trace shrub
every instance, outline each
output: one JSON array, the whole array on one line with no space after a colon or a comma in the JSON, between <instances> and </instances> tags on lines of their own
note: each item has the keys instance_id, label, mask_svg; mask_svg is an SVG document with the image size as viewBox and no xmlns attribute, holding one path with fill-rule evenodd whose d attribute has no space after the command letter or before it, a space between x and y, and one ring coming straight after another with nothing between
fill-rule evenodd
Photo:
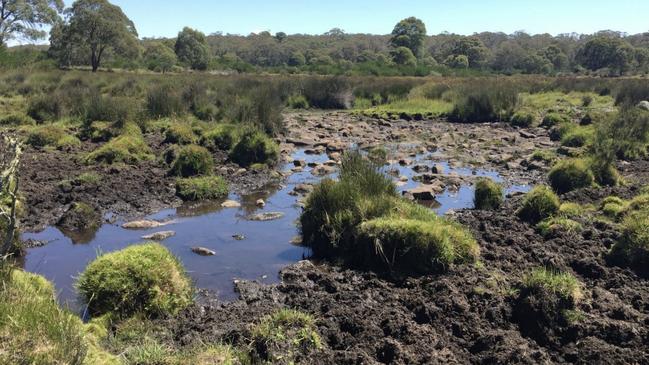
<instances>
[{"instance_id":1,"label":"shrub","mask_svg":"<svg viewBox=\"0 0 649 365\"><path fill-rule=\"evenodd\" d=\"M615 196L609 196L604 199L601 204L600 208L603 213L607 216L616 219L620 217L626 210L628 206L628 203L624 201L620 198Z\"/></svg>"},{"instance_id":2,"label":"shrub","mask_svg":"<svg viewBox=\"0 0 649 365\"><path fill-rule=\"evenodd\" d=\"M307 98L302 95L293 95L288 98L287 104L290 108L297 109L307 109L309 108L309 104Z\"/></svg>"},{"instance_id":3,"label":"shrub","mask_svg":"<svg viewBox=\"0 0 649 365\"><path fill-rule=\"evenodd\" d=\"M526 195L522 205L516 214L523 220L531 223L535 223L552 216L557 213L560 207L560 202L558 196L547 186L540 185L536 187Z\"/></svg>"},{"instance_id":4,"label":"shrub","mask_svg":"<svg viewBox=\"0 0 649 365\"><path fill-rule=\"evenodd\" d=\"M130 98L120 98L107 96L103 96L97 92L94 92L91 96L85 108L85 114L84 119L89 122L94 121L100 121L118 123L122 125L130 120L135 111L135 107L132 103Z\"/></svg>"},{"instance_id":5,"label":"shrub","mask_svg":"<svg viewBox=\"0 0 649 365\"><path fill-rule=\"evenodd\" d=\"M86 156L85 162L89 164L96 163L104 163L108 164L119 163L136 164L142 161L148 160L152 158L151 151L144 139L138 127L133 125L129 127L123 134L111 140Z\"/></svg>"},{"instance_id":6,"label":"shrub","mask_svg":"<svg viewBox=\"0 0 649 365\"><path fill-rule=\"evenodd\" d=\"M468 87L461 91L462 96L456 103L453 110L450 114L449 119L455 122L483 122L504 121L509 120L514 110L519 102L518 92L512 85L501 82L482 82L482 83Z\"/></svg>"},{"instance_id":7,"label":"shrub","mask_svg":"<svg viewBox=\"0 0 649 365\"><path fill-rule=\"evenodd\" d=\"M162 85L151 88L148 92L146 99L146 108L149 115L153 118L171 117L184 114L186 112L186 108L183 102L181 94L169 85Z\"/></svg>"},{"instance_id":8,"label":"shrub","mask_svg":"<svg viewBox=\"0 0 649 365\"><path fill-rule=\"evenodd\" d=\"M503 195L504 195L502 186L486 178L482 178L477 181L475 187L474 204L476 209L483 210L494 210L499 208L503 201Z\"/></svg>"},{"instance_id":9,"label":"shrub","mask_svg":"<svg viewBox=\"0 0 649 365\"><path fill-rule=\"evenodd\" d=\"M211 175L214 163L211 153L203 147L195 145L188 145L181 148L176 159L173 164L170 171L172 175L183 177L190 177L198 175Z\"/></svg>"},{"instance_id":10,"label":"shrub","mask_svg":"<svg viewBox=\"0 0 649 365\"><path fill-rule=\"evenodd\" d=\"M30 131L27 137L26 143L34 147L40 147L53 146L59 148L63 148L71 146L79 145L80 141L72 135L69 135L67 131L60 127L52 125L47 125L45 126L40 126L35 128Z\"/></svg>"},{"instance_id":11,"label":"shrub","mask_svg":"<svg viewBox=\"0 0 649 365\"><path fill-rule=\"evenodd\" d=\"M621 233L620 237L611 250L609 257L615 264L632 267L640 274L644 276L649 275L649 210L645 204L644 209L629 212L624 219L621 225Z\"/></svg>"},{"instance_id":12,"label":"shrub","mask_svg":"<svg viewBox=\"0 0 649 365\"><path fill-rule=\"evenodd\" d=\"M35 124L35 120L28 116L23 114L10 114L0 119L0 126L16 126L31 125Z\"/></svg>"},{"instance_id":13,"label":"shrub","mask_svg":"<svg viewBox=\"0 0 649 365\"><path fill-rule=\"evenodd\" d=\"M32 97L29 102L27 110L27 115L33 119L38 123L42 123L46 121L53 121L61 117L62 113L62 107L60 99L58 97L51 95L39 95L41 96Z\"/></svg>"},{"instance_id":14,"label":"shrub","mask_svg":"<svg viewBox=\"0 0 649 365\"><path fill-rule=\"evenodd\" d=\"M536 161L541 161L546 163L550 163L556 159L556 155L552 152L548 150L535 150L531 156L531 160Z\"/></svg>"},{"instance_id":15,"label":"shrub","mask_svg":"<svg viewBox=\"0 0 649 365\"><path fill-rule=\"evenodd\" d=\"M123 250L103 255L91 262L79 278L77 286L80 294L87 304L91 314L98 315L109 313L114 313L120 316L130 316L137 313L153 316L173 315L188 306L192 300L192 288L190 280L186 275L180 262L162 245L155 243L147 243L131 246Z\"/></svg>"},{"instance_id":16,"label":"shrub","mask_svg":"<svg viewBox=\"0 0 649 365\"><path fill-rule=\"evenodd\" d=\"M175 122L168 127L165 132L165 143L190 144L196 143L197 138L191 126L186 122Z\"/></svg>"},{"instance_id":17,"label":"shrub","mask_svg":"<svg viewBox=\"0 0 649 365\"><path fill-rule=\"evenodd\" d=\"M264 362L291 364L295 362L297 356L301 356L306 357L310 353L322 347L322 341L317 331L315 321L311 315L294 310L286 309L282 309L270 315L263 317L260 322L252 330L252 337L254 354Z\"/></svg>"},{"instance_id":18,"label":"shrub","mask_svg":"<svg viewBox=\"0 0 649 365\"><path fill-rule=\"evenodd\" d=\"M243 134L237 144L235 145L230 154L230 159L241 166L247 167L251 165L260 163L265 164L273 164L277 162L279 158L279 145L261 131L248 131Z\"/></svg>"},{"instance_id":19,"label":"shrub","mask_svg":"<svg viewBox=\"0 0 649 365\"><path fill-rule=\"evenodd\" d=\"M82 364L86 355L87 347L84 340L83 325L80 319L75 315L59 308L55 298L55 292L51 283L41 276L15 269L9 271L8 275L0 278L0 363L5 364Z\"/></svg>"},{"instance_id":20,"label":"shrub","mask_svg":"<svg viewBox=\"0 0 649 365\"><path fill-rule=\"evenodd\" d=\"M531 127L535 125L536 123L536 119L534 115L530 113L518 112L517 113L513 115L511 119L511 123L513 126L524 127Z\"/></svg>"},{"instance_id":21,"label":"shrub","mask_svg":"<svg viewBox=\"0 0 649 365\"><path fill-rule=\"evenodd\" d=\"M220 176L209 176L205 177L189 178L178 179L176 183L176 194L182 199L186 201L192 201L216 199L225 198L228 194L228 188L226 182Z\"/></svg>"},{"instance_id":22,"label":"shrub","mask_svg":"<svg viewBox=\"0 0 649 365\"><path fill-rule=\"evenodd\" d=\"M541 126L548 128L567 123L570 123L569 119L560 114L556 113L548 113L543 119Z\"/></svg>"},{"instance_id":23,"label":"shrub","mask_svg":"<svg viewBox=\"0 0 649 365\"><path fill-rule=\"evenodd\" d=\"M550 184L555 191L560 194L566 193L574 190L591 186L594 182L594 177L591 171L588 163L580 159L568 159L557 162L551 170L548 176Z\"/></svg>"},{"instance_id":24,"label":"shrub","mask_svg":"<svg viewBox=\"0 0 649 365\"><path fill-rule=\"evenodd\" d=\"M201 145L213 151L220 150L228 151L234 147L238 143L239 139L238 131L236 126L229 124L222 124L204 134L201 139Z\"/></svg>"}]
</instances>

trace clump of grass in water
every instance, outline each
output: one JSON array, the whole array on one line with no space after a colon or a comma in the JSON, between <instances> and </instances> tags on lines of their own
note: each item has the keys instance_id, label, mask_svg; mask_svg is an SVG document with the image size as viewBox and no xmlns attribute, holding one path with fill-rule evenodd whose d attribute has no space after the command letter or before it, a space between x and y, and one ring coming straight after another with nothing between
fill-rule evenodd
<instances>
[{"instance_id":1,"label":"clump of grass in water","mask_svg":"<svg viewBox=\"0 0 649 365\"><path fill-rule=\"evenodd\" d=\"M208 176L204 177L199 177L178 179L176 182L176 194L182 199L186 201L190 201L211 200L225 198L228 194L228 188L226 183L221 176Z\"/></svg>"},{"instance_id":2,"label":"clump of grass in water","mask_svg":"<svg viewBox=\"0 0 649 365\"><path fill-rule=\"evenodd\" d=\"M481 178L476 182L475 189L474 204L476 209L485 210L493 210L497 209L502 205L504 192L502 186L487 178Z\"/></svg>"},{"instance_id":3,"label":"clump of grass in water","mask_svg":"<svg viewBox=\"0 0 649 365\"><path fill-rule=\"evenodd\" d=\"M379 171L377 167L357 152L350 152L343 157L339 182L324 179L309 197L300 220L304 242L319 257L345 261L353 265L381 270L394 270L417 273L423 273L445 269L449 264L475 262L479 254L477 243L463 227L439 217L429 210L399 197L391 180Z\"/></svg>"}]
</instances>

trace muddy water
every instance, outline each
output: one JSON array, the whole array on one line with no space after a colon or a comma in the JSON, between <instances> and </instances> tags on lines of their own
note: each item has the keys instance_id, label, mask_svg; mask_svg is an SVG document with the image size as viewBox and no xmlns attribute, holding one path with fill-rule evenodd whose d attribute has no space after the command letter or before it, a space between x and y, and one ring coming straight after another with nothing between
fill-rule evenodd
<instances>
[{"instance_id":1,"label":"muddy water","mask_svg":"<svg viewBox=\"0 0 649 365\"><path fill-rule=\"evenodd\" d=\"M55 227L49 227L42 232L23 234L23 238L48 242L46 246L30 249L27 254L24 265L26 270L41 274L55 283L61 301L74 309L81 310L81 304L77 302L74 284L77 276L99 253L117 250L143 241L142 236L161 231L175 231L176 235L162 242L181 260L198 287L216 292L222 300L236 299L233 283L235 279L256 280L266 283L277 282L277 272L283 267L309 256L309 250L290 243L298 233L296 223L301 209L298 203L300 197L291 194L296 184L317 183L321 178L311 175L311 168L306 167L304 171L292 174L282 186L272 186L249 196L230 195L229 199L240 201L242 207L232 209L221 208L220 202L169 209L145 218L169 222L167 226L146 230L128 230L121 228L121 221L104 225L95 232L87 232L81 235L67 236ZM437 203L431 207L441 215L452 209L470 208L473 204L473 188L468 183L455 191L446 191L438 196ZM451 167L447 162L435 160L435 154L418 154L414 159L416 164L438 164L443 166L445 173L453 173L462 176L488 176L509 186L507 192L528 190L527 186L511 186L495 172ZM280 219L262 222L247 219L250 215L265 212L280 212L284 214ZM291 157L321 164L329 160L326 155L306 155L303 150L298 150ZM385 169L399 169L399 174L410 178L415 175L412 167L393 164ZM198 246L217 252L215 256L204 257L194 254L190 248ZM398 189L402 191L415 187L420 183L410 180ZM266 206L260 209L255 204L260 197L266 201ZM294 164L285 164L284 171L290 171Z\"/></svg>"}]
</instances>

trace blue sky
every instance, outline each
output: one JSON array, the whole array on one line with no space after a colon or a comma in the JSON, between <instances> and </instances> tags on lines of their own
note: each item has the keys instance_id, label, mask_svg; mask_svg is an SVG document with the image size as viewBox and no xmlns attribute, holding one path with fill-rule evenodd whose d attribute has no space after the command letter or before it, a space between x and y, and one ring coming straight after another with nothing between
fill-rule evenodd
<instances>
[{"instance_id":1,"label":"blue sky","mask_svg":"<svg viewBox=\"0 0 649 365\"><path fill-rule=\"evenodd\" d=\"M649 0L537 0L533 1L513 0L328 0L321 1L309 0L241 0L237 1L211 0L112 0L134 21L141 37L174 37L183 26L190 26L208 34L219 31L243 35L266 30L274 32L321 34L337 26L349 33L388 34L400 19L410 16L417 16L426 23L429 34L437 34L445 31L466 35L482 31L501 31L507 33L523 30L529 33L588 33L608 29L634 33L649 32ZM68 6L72 0L65 0Z\"/></svg>"},{"instance_id":2,"label":"blue sky","mask_svg":"<svg viewBox=\"0 0 649 365\"><path fill-rule=\"evenodd\" d=\"M321 34L334 27L339 27L350 33L388 34L399 19L415 15L426 22L429 34L437 34L443 31L462 34L469 34L482 31L501 31L509 33L522 29L530 33L549 33L554 34L571 32L592 33L605 28L633 33L649 32L649 0L538 0L534 1L512 0L328 0L321 1L309 0L298 1L294 0L244 0L240 1L202 0L173 1L169 0L114 0L135 23L141 36L174 36L183 26L188 25L207 33L217 32L246 34L267 30L274 32Z\"/></svg>"}]
</instances>

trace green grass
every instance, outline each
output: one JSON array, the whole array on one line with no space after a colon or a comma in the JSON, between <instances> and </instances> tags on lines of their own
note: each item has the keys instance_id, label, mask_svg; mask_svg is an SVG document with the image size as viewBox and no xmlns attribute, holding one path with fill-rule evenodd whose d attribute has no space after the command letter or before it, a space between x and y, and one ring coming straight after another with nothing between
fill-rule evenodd
<instances>
[{"instance_id":1,"label":"green grass","mask_svg":"<svg viewBox=\"0 0 649 365\"><path fill-rule=\"evenodd\" d=\"M560 201L557 195L548 187L543 185L539 185L527 193L521 206L517 212L517 215L523 220L535 224L554 215L559 211L560 205Z\"/></svg>"},{"instance_id":2,"label":"green grass","mask_svg":"<svg viewBox=\"0 0 649 365\"><path fill-rule=\"evenodd\" d=\"M545 237L549 237L559 233L576 234L581 232L583 228L580 223L572 219L564 217L552 217L538 223L536 227L540 234Z\"/></svg>"},{"instance_id":3,"label":"green grass","mask_svg":"<svg viewBox=\"0 0 649 365\"><path fill-rule=\"evenodd\" d=\"M282 309L267 316L263 317L259 323L253 328L251 334L253 345L255 351L262 361L268 361L271 363L279 363L286 364L293 363L295 357L299 354L305 355L312 351L316 351L322 347L322 341L317 331L315 324L315 319L310 315L299 311L288 309Z\"/></svg>"},{"instance_id":4,"label":"green grass","mask_svg":"<svg viewBox=\"0 0 649 365\"><path fill-rule=\"evenodd\" d=\"M421 97L400 99L381 105L361 110L360 113L364 115L375 116L388 119L405 115L410 116L419 115L427 117L438 117L446 115L453 109L453 103L437 99L429 99Z\"/></svg>"},{"instance_id":5,"label":"green grass","mask_svg":"<svg viewBox=\"0 0 649 365\"><path fill-rule=\"evenodd\" d=\"M153 159L153 155L141 132L139 127L133 124L127 124L124 128L120 135L112 139L87 155L84 160L88 164L102 163L107 164L121 163L132 164L137 164L144 161Z\"/></svg>"},{"instance_id":6,"label":"green grass","mask_svg":"<svg viewBox=\"0 0 649 365\"><path fill-rule=\"evenodd\" d=\"M568 273L561 273L545 268L539 268L534 270L524 277L522 285L524 289L533 292L548 292L553 294L568 302L577 303L582 299L583 295L579 281L572 275Z\"/></svg>"},{"instance_id":7,"label":"green grass","mask_svg":"<svg viewBox=\"0 0 649 365\"><path fill-rule=\"evenodd\" d=\"M519 110L531 113L559 112L569 114L576 108L580 108L586 110L594 110L605 109L614 107L614 99L610 96L601 96L595 93L589 92L573 92L565 93L558 91L550 91L552 92L534 93L535 94L523 93L520 95L521 103ZM583 97L591 97L592 101L588 107L583 106Z\"/></svg>"},{"instance_id":8,"label":"green grass","mask_svg":"<svg viewBox=\"0 0 649 365\"><path fill-rule=\"evenodd\" d=\"M476 209L483 210L494 210L499 208L503 202L504 192L502 186L487 178L482 178L477 181L475 186L474 203Z\"/></svg>"},{"instance_id":9,"label":"green grass","mask_svg":"<svg viewBox=\"0 0 649 365\"><path fill-rule=\"evenodd\" d=\"M632 267L645 276L649 275L649 209L646 205L640 210L632 211L626 214L621 224L621 236L611 250L609 257L618 264Z\"/></svg>"},{"instance_id":10,"label":"green grass","mask_svg":"<svg viewBox=\"0 0 649 365\"><path fill-rule=\"evenodd\" d=\"M138 245L131 246L123 250L103 255L91 262L79 278L77 285L80 295L87 304L91 313L98 315L109 313L114 313L120 316L128 316L138 313L154 316L172 315L189 305L192 301L193 290L191 283L179 261L162 245L155 243L146 243Z\"/></svg>"},{"instance_id":11,"label":"green grass","mask_svg":"<svg viewBox=\"0 0 649 365\"><path fill-rule=\"evenodd\" d=\"M181 144L184 145L189 144L193 144L197 143L198 139L190 123L186 121L175 121L165 130L164 134L165 138L164 142L169 143Z\"/></svg>"},{"instance_id":12,"label":"green grass","mask_svg":"<svg viewBox=\"0 0 649 365\"><path fill-rule=\"evenodd\" d=\"M186 201L215 200L227 197L228 193L228 188L227 184L222 177L216 176L205 176L207 177L184 178L176 180L176 194L182 199Z\"/></svg>"},{"instance_id":13,"label":"green grass","mask_svg":"<svg viewBox=\"0 0 649 365\"><path fill-rule=\"evenodd\" d=\"M175 176L184 177L191 177L199 175L211 175L214 164L213 158L210 152L206 148L196 145L186 145L179 150L178 155L171 167L170 173Z\"/></svg>"},{"instance_id":14,"label":"green grass","mask_svg":"<svg viewBox=\"0 0 649 365\"><path fill-rule=\"evenodd\" d=\"M219 150L228 151L232 149L239 141L240 137L239 134L238 127L232 124L221 124L206 132L205 132L201 139L200 144L205 147L213 151Z\"/></svg>"},{"instance_id":15,"label":"green grass","mask_svg":"<svg viewBox=\"0 0 649 365\"><path fill-rule=\"evenodd\" d=\"M279 147L276 142L261 131L251 130L244 133L233 148L230 154L230 159L241 166L246 167L256 164L263 164L272 165L278 162L279 158Z\"/></svg>"},{"instance_id":16,"label":"green grass","mask_svg":"<svg viewBox=\"0 0 649 365\"><path fill-rule=\"evenodd\" d=\"M80 141L75 136L71 134L63 127L56 125L45 125L43 126L38 126L29 128L26 143L34 147L39 147L39 148L51 146L61 149L80 145Z\"/></svg>"},{"instance_id":17,"label":"green grass","mask_svg":"<svg viewBox=\"0 0 649 365\"><path fill-rule=\"evenodd\" d=\"M553 166L548 175L548 178L552 187L557 193L562 194L578 189L592 186L594 182L594 176L587 161L580 159L568 159L560 161Z\"/></svg>"},{"instance_id":18,"label":"green grass","mask_svg":"<svg viewBox=\"0 0 649 365\"><path fill-rule=\"evenodd\" d=\"M594 126L574 126L567 131L561 138L561 145L567 147L583 147L591 144L593 140L595 135L595 131Z\"/></svg>"},{"instance_id":19,"label":"green grass","mask_svg":"<svg viewBox=\"0 0 649 365\"><path fill-rule=\"evenodd\" d=\"M55 298L54 286L41 276L14 269L1 278L0 293L0 363L5 364L80 364L84 359L88 350L84 337L83 324L77 316L59 308Z\"/></svg>"}]
</instances>

